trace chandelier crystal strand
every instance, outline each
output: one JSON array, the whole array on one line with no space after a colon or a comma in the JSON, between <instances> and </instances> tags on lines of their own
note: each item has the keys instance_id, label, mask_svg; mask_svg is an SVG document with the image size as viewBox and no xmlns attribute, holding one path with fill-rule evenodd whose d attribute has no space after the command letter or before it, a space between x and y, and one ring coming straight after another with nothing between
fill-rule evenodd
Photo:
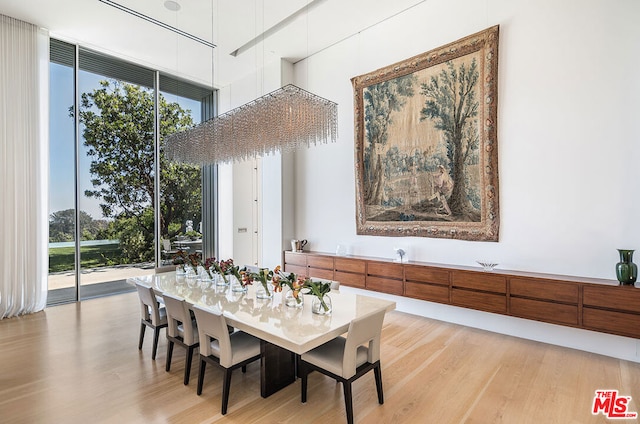
<instances>
[{"instance_id":1,"label":"chandelier crystal strand","mask_svg":"<svg viewBox=\"0 0 640 424\"><path fill-rule=\"evenodd\" d=\"M187 163L200 165L241 161L282 151L286 152L320 143L335 142L337 138L337 104L293 85L288 85L219 116L208 120L192 128L170 135L166 140L167 157L174 162Z\"/></svg>"}]
</instances>

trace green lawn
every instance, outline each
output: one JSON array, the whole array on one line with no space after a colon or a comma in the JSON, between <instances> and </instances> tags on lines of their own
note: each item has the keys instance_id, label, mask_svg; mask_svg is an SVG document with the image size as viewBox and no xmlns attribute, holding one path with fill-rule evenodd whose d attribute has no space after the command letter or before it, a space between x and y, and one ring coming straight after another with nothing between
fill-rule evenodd
<instances>
[{"instance_id":1,"label":"green lawn","mask_svg":"<svg viewBox=\"0 0 640 424\"><path fill-rule=\"evenodd\" d=\"M115 265L121 262L122 251L118 243L93 246L82 246L80 255L82 268L90 268ZM49 249L49 273L74 270L74 263L75 247L59 247Z\"/></svg>"}]
</instances>

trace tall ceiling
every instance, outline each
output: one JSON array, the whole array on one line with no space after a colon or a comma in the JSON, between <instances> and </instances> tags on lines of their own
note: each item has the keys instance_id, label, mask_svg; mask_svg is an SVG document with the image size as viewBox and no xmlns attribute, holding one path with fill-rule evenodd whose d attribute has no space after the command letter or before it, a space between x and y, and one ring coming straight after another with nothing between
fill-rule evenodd
<instances>
[{"instance_id":1,"label":"tall ceiling","mask_svg":"<svg viewBox=\"0 0 640 424\"><path fill-rule=\"evenodd\" d=\"M208 85L213 81L216 87L221 87L276 59L283 58L294 63L372 26L424 0L173 0L18 0L0 0L0 14L32 23L48 30L51 37L70 42ZM213 48L166 28L171 27L217 46ZM135 15L145 15L149 20Z\"/></svg>"}]
</instances>

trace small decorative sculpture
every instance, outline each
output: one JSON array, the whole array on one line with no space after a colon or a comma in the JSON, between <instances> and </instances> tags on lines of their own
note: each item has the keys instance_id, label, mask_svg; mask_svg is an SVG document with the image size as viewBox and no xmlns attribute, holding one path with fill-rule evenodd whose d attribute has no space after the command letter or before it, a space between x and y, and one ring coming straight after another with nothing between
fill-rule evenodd
<instances>
[{"instance_id":1,"label":"small decorative sculpture","mask_svg":"<svg viewBox=\"0 0 640 424\"><path fill-rule=\"evenodd\" d=\"M193 221L191 220L187 220L186 223L185 233L189 233L189 232L193 231Z\"/></svg>"},{"instance_id":2,"label":"small decorative sculpture","mask_svg":"<svg viewBox=\"0 0 640 424\"><path fill-rule=\"evenodd\" d=\"M405 258L406 252L401 248L394 248L398 256L397 262L404 263L405 261L404 256Z\"/></svg>"}]
</instances>

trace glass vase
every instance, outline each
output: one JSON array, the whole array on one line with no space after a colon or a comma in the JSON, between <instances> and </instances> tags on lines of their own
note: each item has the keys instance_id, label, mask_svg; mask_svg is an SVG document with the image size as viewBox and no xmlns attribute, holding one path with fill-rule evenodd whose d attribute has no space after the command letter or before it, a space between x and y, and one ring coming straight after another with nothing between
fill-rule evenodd
<instances>
[{"instance_id":1,"label":"glass vase","mask_svg":"<svg viewBox=\"0 0 640 424\"><path fill-rule=\"evenodd\" d=\"M623 285L632 285L636 282L637 276L637 265L633 261L633 254L634 250L622 249L618 249L620 257L620 261L616 265L616 275L619 282Z\"/></svg>"},{"instance_id":2,"label":"glass vase","mask_svg":"<svg viewBox=\"0 0 640 424\"><path fill-rule=\"evenodd\" d=\"M247 287L242 285L242 284L238 279L238 278L232 275L233 276L229 276L230 282L230 284L232 292L239 293L246 293L247 291Z\"/></svg>"},{"instance_id":3,"label":"glass vase","mask_svg":"<svg viewBox=\"0 0 640 424\"><path fill-rule=\"evenodd\" d=\"M187 271L186 278L186 282L188 287L191 288L197 287L199 283L198 278L199 280L198 276L195 272L191 270L192 271Z\"/></svg>"},{"instance_id":4,"label":"glass vase","mask_svg":"<svg viewBox=\"0 0 640 424\"><path fill-rule=\"evenodd\" d=\"M229 283L225 280L225 277L217 273L215 275L216 286L225 286Z\"/></svg>"},{"instance_id":5,"label":"glass vase","mask_svg":"<svg viewBox=\"0 0 640 424\"><path fill-rule=\"evenodd\" d=\"M286 290L284 302L287 307L302 308L304 305L304 297L302 293L298 291L298 296L296 297L295 298L294 293L292 290L288 290L287 292Z\"/></svg>"},{"instance_id":6,"label":"glass vase","mask_svg":"<svg viewBox=\"0 0 640 424\"><path fill-rule=\"evenodd\" d=\"M312 312L319 315L327 315L331 314L332 310L332 304L331 299L329 295L325 295L321 297L315 296L313 297L312 308Z\"/></svg>"},{"instance_id":7,"label":"glass vase","mask_svg":"<svg viewBox=\"0 0 640 424\"><path fill-rule=\"evenodd\" d=\"M214 279L205 272L201 277L201 281L200 285L203 290L207 290L213 286L214 284Z\"/></svg>"},{"instance_id":8,"label":"glass vase","mask_svg":"<svg viewBox=\"0 0 640 424\"><path fill-rule=\"evenodd\" d=\"M259 299L271 299L273 295L272 292L268 290L268 288L263 285L259 285L261 286L256 289L256 298Z\"/></svg>"}]
</instances>

